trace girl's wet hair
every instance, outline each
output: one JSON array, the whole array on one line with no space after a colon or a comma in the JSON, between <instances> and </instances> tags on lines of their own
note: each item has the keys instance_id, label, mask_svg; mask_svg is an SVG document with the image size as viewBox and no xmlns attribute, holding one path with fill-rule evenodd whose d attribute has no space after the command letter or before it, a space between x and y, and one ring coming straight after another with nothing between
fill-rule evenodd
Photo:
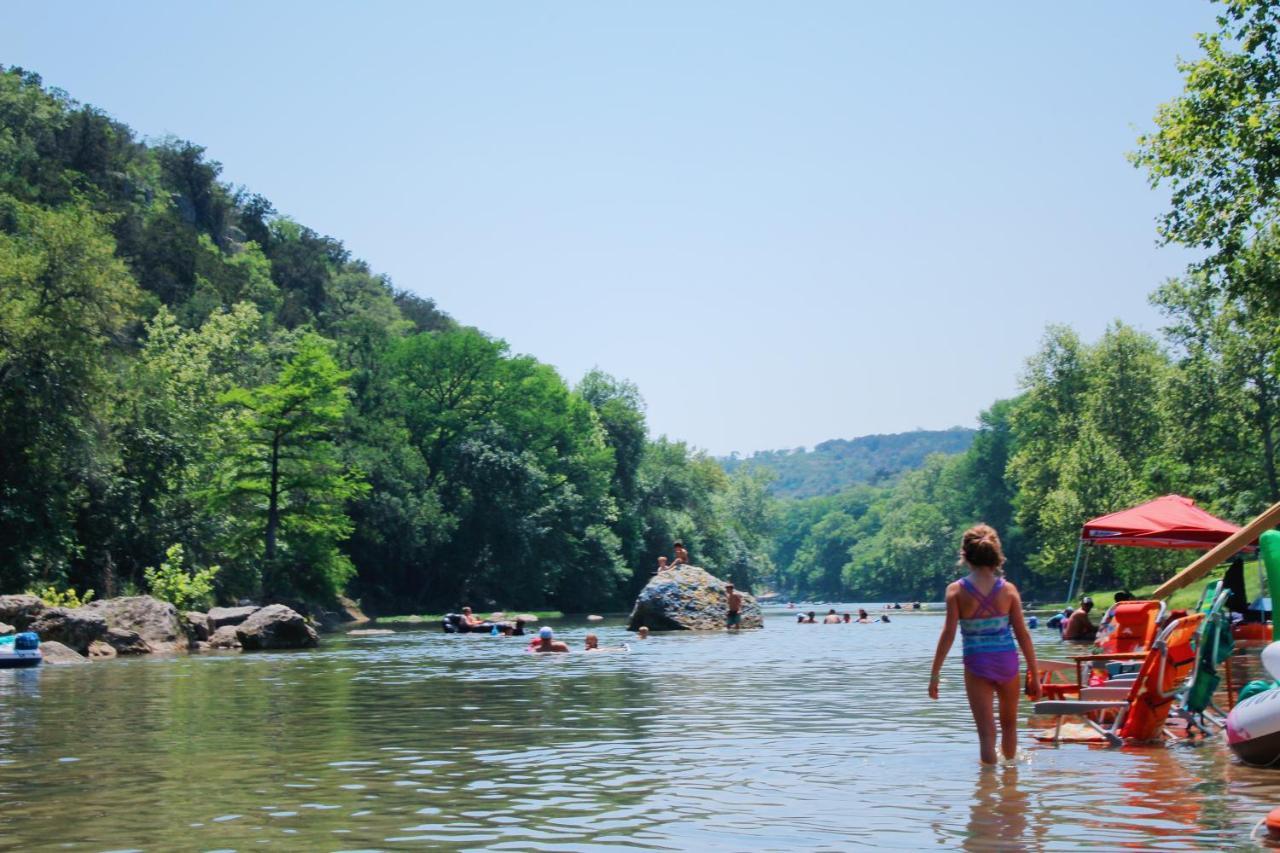
<instances>
[{"instance_id":1,"label":"girl's wet hair","mask_svg":"<svg viewBox=\"0 0 1280 853\"><path fill-rule=\"evenodd\" d=\"M1006 561L997 532L987 524L977 524L969 529L963 534L961 550L964 560L972 566L999 569Z\"/></svg>"}]
</instances>

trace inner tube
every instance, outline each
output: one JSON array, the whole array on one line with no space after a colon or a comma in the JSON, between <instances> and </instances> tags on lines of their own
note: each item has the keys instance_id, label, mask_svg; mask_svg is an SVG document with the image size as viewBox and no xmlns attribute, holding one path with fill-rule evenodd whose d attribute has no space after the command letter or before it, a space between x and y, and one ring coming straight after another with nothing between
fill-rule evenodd
<instances>
[{"instance_id":1,"label":"inner tube","mask_svg":"<svg viewBox=\"0 0 1280 853\"><path fill-rule=\"evenodd\" d=\"M1237 703L1228 715L1226 728L1229 747L1244 763L1260 766L1270 766L1280 761L1280 689L1272 688L1248 697Z\"/></svg>"}]
</instances>

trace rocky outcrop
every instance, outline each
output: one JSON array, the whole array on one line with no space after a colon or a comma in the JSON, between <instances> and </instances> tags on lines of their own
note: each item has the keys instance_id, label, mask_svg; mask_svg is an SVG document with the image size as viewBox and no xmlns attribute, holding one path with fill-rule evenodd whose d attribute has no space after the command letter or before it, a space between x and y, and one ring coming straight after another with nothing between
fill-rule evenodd
<instances>
[{"instance_id":1,"label":"rocky outcrop","mask_svg":"<svg viewBox=\"0 0 1280 853\"><path fill-rule=\"evenodd\" d=\"M103 617L84 608L73 609L58 607L46 607L36 619L28 624L24 629L37 633L42 642L51 641L65 645L83 656L91 643L102 638L108 630L108 624Z\"/></svg>"},{"instance_id":2,"label":"rocky outcrop","mask_svg":"<svg viewBox=\"0 0 1280 853\"><path fill-rule=\"evenodd\" d=\"M211 634L207 643L208 648L217 650L224 649L237 649L241 648L241 643L237 636L237 626L227 625L219 628Z\"/></svg>"},{"instance_id":3,"label":"rocky outcrop","mask_svg":"<svg viewBox=\"0 0 1280 853\"><path fill-rule=\"evenodd\" d=\"M238 607L215 607L208 611L207 616L210 636L220 628L226 626L235 626L241 624L260 608L256 606L242 606Z\"/></svg>"},{"instance_id":4,"label":"rocky outcrop","mask_svg":"<svg viewBox=\"0 0 1280 853\"><path fill-rule=\"evenodd\" d=\"M640 592L630 617L628 628L633 631L643 626L652 631L675 630L706 630L725 629L728 609L724 582L702 569L694 566L684 565L656 574ZM763 628L762 612L754 597L739 590L742 600L740 628Z\"/></svg>"},{"instance_id":5,"label":"rocky outcrop","mask_svg":"<svg viewBox=\"0 0 1280 853\"><path fill-rule=\"evenodd\" d=\"M150 652L171 653L188 648L188 641L177 610L173 605L150 596L132 596L95 601L79 609L100 616L110 629L117 629L121 633L103 638L122 654L136 654ZM134 639L128 638L129 633L143 641L141 645Z\"/></svg>"},{"instance_id":6,"label":"rocky outcrop","mask_svg":"<svg viewBox=\"0 0 1280 853\"><path fill-rule=\"evenodd\" d=\"M52 665L75 664L89 664L89 659L76 651L57 641L42 641L40 647L44 663Z\"/></svg>"},{"instance_id":7,"label":"rocky outcrop","mask_svg":"<svg viewBox=\"0 0 1280 853\"><path fill-rule=\"evenodd\" d=\"M0 622L11 624L19 631L27 630L28 626L44 611L49 608L42 599L33 595L21 594L23 595L6 595L0 596Z\"/></svg>"},{"instance_id":8,"label":"rocky outcrop","mask_svg":"<svg viewBox=\"0 0 1280 853\"><path fill-rule=\"evenodd\" d=\"M243 648L250 650L312 647L318 644L318 634L299 613L284 605L274 604L259 609L236 628L236 634Z\"/></svg>"}]
</instances>

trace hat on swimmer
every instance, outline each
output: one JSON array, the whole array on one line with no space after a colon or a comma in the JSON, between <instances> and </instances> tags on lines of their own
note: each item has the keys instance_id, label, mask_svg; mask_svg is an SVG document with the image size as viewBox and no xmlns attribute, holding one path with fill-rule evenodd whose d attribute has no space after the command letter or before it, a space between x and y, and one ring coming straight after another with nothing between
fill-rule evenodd
<instances>
[{"instance_id":1,"label":"hat on swimmer","mask_svg":"<svg viewBox=\"0 0 1280 853\"><path fill-rule=\"evenodd\" d=\"M542 639L551 639L553 636L553 630L549 627L545 626L540 628L538 636Z\"/></svg>"}]
</instances>

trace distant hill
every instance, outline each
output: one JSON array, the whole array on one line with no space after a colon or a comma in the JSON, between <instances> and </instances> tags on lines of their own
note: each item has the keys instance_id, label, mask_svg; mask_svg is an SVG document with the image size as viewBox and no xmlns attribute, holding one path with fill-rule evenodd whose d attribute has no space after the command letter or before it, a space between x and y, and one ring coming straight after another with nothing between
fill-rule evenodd
<instances>
[{"instance_id":1,"label":"distant hill","mask_svg":"<svg viewBox=\"0 0 1280 853\"><path fill-rule=\"evenodd\" d=\"M746 458L735 455L719 460L725 470L731 472L744 466L766 468L776 473L777 477L769 489L774 496L799 498L835 493L857 483L878 483L891 479L900 473L920 466L928 455L937 453L952 454L965 452L972 442L976 430L958 427L935 431L921 430L897 434L865 436L848 440L838 439L823 442L810 451L804 449L759 451Z\"/></svg>"}]
</instances>

